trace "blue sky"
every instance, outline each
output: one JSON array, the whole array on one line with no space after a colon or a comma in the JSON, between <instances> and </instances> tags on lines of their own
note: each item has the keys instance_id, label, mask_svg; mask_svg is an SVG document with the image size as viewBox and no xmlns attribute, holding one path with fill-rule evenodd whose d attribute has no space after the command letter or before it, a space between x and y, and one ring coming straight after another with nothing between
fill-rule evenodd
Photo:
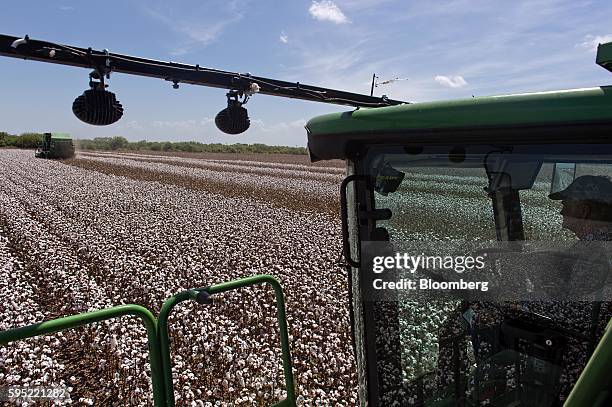
<instances>
[{"instance_id":1,"label":"blue sky","mask_svg":"<svg viewBox=\"0 0 612 407\"><path fill-rule=\"evenodd\" d=\"M398 0L184 1L171 2L130 0L98 2L66 1L4 2L0 19L0 33L18 36L28 34L33 38L162 60L178 61L192 64L368 94L373 73L378 74L380 82L395 78L407 79L376 87L375 94L415 102L500 94L611 85L612 75L594 63L596 43L612 41L612 2L571 0L494 1L486 0L402 1ZM29 131L66 131L80 138L121 135L131 140L192 140L206 142L306 145L305 121L317 115L351 108L256 94L247 104L252 124L246 134L227 136L214 127L214 115L225 106L225 90L185 85L175 91L167 81L117 74L111 76L109 89L115 92L126 110L122 119L114 125L103 127L89 126L79 121L71 112L71 102L87 88L88 71L84 69L0 57L0 87L4 99L0 111L0 131L19 133Z\"/></svg>"}]
</instances>

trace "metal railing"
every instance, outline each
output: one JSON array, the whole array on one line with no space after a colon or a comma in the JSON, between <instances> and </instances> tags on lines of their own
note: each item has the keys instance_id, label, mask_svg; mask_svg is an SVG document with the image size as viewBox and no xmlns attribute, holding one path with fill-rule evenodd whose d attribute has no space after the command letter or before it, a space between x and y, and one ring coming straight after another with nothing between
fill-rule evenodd
<instances>
[{"instance_id":1,"label":"metal railing","mask_svg":"<svg viewBox=\"0 0 612 407\"><path fill-rule=\"evenodd\" d=\"M272 407L288 407L296 405L295 386L293 376L285 309L284 297L281 285L275 278L269 275L257 275L207 287L188 290L179 293L169 298L163 304L159 315L156 319L152 312L143 306L131 304L118 306L60 318L10 330L0 331L0 345L5 345L11 342L54 333L128 315L139 317L145 326L147 334L154 404L159 407L166 406L171 407L175 405L172 372L172 364L170 355L168 318L173 308L182 301L195 300L202 304L210 304L210 296L228 291L234 290L253 285L267 283L273 287L275 294L282 353L282 359L287 397Z\"/></svg>"}]
</instances>

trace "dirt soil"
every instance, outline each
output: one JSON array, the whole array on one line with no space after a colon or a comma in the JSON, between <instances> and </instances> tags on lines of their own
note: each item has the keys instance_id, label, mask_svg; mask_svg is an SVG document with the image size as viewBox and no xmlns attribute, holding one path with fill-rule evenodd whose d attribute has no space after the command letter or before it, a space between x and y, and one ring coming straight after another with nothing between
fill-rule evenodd
<instances>
[{"instance_id":1,"label":"dirt soil","mask_svg":"<svg viewBox=\"0 0 612 407\"><path fill-rule=\"evenodd\" d=\"M307 155L279 154L254 154L232 153L199 153L171 151L173 152L159 151L118 150L112 152L121 153L126 153L174 157L205 159L229 160L256 161L278 163L308 165L318 167L333 167L344 168L346 164L343 160L331 160L312 163ZM105 151L85 150L78 150L84 152L103 152Z\"/></svg>"}]
</instances>

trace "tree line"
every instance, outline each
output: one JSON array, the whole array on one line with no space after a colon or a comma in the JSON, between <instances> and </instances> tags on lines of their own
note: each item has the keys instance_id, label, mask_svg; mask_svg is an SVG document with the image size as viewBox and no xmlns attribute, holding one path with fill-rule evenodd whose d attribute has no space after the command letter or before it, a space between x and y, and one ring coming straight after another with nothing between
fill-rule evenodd
<instances>
[{"instance_id":1,"label":"tree line","mask_svg":"<svg viewBox=\"0 0 612 407\"><path fill-rule=\"evenodd\" d=\"M276 154L294 154L303 155L308 153L305 147L273 146L258 143L254 144L225 144L217 143L207 144L193 141L183 142L173 142L167 141L159 142L143 140L132 142L121 136L113 137L100 137L92 139L74 139L75 148L85 150L106 150L159 151L199 152L218 153L253 153ZM37 148L42 141L43 133L24 133L20 135L14 135L4 132L0 132L0 147Z\"/></svg>"},{"instance_id":2,"label":"tree line","mask_svg":"<svg viewBox=\"0 0 612 407\"><path fill-rule=\"evenodd\" d=\"M0 132L0 147L32 148L36 148L40 143L42 139L42 134L38 133L24 133L20 135L15 135L9 134L5 132Z\"/></svg>"}]
</instances>

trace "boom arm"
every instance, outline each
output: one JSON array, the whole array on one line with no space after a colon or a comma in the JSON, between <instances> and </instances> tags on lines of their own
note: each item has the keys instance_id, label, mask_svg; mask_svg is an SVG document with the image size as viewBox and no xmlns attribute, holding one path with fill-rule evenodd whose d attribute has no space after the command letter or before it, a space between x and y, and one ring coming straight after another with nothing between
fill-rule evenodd
<instances>
[{"instance_id":1,"label":"boom arm","mask_svg":"<svg viewBox=\"0 0 612 407\"><path fill-rule=\"evenodd\" d=\"M0 34L0 56L20 58L93 69L104 75L114 72L158 78L173 82L176 85L183 83L228 89L240 92L250 92L253 83L259 86L258 93L314 101L358 107L380 107L406 103L381 97L374 97L331 89L255 76L248 73L244 74L173 62L167 62L101 51L70 46L44 41L31 39L27 36L22 38Z\"/></svg>"}]
</instances>

